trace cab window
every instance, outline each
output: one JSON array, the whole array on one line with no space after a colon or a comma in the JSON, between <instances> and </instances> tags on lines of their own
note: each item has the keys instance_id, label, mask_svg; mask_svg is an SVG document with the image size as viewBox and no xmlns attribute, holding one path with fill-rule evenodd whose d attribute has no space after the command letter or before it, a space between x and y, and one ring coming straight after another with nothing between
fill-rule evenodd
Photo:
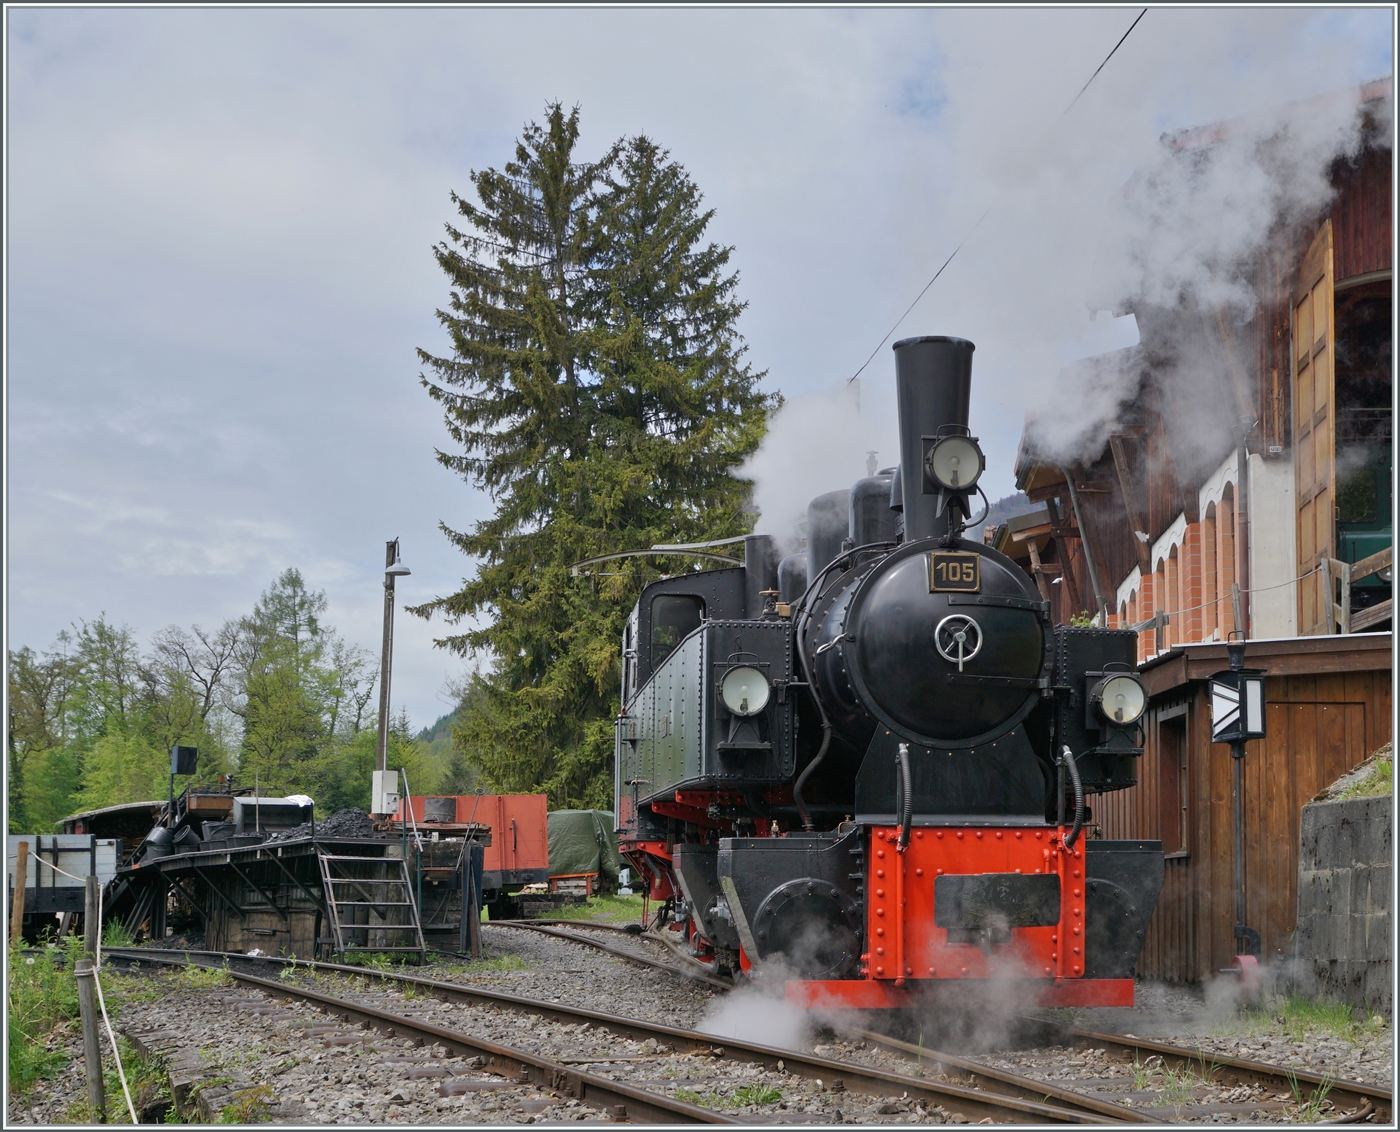
<instances>
[{"instance_id":1,"label":"cab window","mask_svg":"<svg viewBox=\"0 0 1400 1132\"><path fill-rule=\"evenodd\" d=\"M651 606L651 630L650 653L652 668L660 665L681 640L701 625L704 612L704 603L700 598L686 595L659 595L653 599Z\"/></svg>"}]
</instances>

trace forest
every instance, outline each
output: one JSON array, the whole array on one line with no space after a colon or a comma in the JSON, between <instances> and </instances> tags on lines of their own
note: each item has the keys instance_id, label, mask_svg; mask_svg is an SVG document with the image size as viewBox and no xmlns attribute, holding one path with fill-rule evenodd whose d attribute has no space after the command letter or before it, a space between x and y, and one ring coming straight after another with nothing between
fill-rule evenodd
<instances>
[{"instance_id":1,"label":"forest","mask_svg":"<svg viewBox=\"0 0 1400 1132\"><path fill-rule=\"evenodd\" d=\"M377 660L325 624L326 593L311 590L294 567L273 580L249 613L213 629L171 625L155 633L143 651L133 630L103 615L76 623L42 653L26 646L8 653L9 832L52 833L57 820L74 812L168 795L171 746L198 747L198 774L188 781L204 786L232 773L238 786L254 786L270 796L304 792L314 798L321 816L351 805L367 809L377 730ZM391 718L388 766L405 770L414 793L470 790L476 779L451 741L453 715L414 735L405 713Z\"/></svg>"}]
</instances>

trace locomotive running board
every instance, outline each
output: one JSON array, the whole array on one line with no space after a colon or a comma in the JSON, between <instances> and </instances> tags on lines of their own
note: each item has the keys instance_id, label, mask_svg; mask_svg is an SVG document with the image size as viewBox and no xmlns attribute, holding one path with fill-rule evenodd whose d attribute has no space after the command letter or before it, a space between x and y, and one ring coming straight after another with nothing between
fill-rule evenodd
<instances>
[{"instance_id":1,"label":"locomotive running board","mask_svg":"<svg viewBox=\"0 0 1400 1132\"><path fill-rule=\"evenodd\" d=\"M962 986L985 984L990 980L950 979L911 980L901 987L888 980L851 979L837 980L788 981L785 985L787 1003L806 1009L898 1009L909 1005L915 996L938 984ZM1044 1007L1131 1007L1134 1002L1134 983L1131 978L1119 979L1077 979L1054 982L1029 980L1015 992L1023 995L1028 1004ZM1005 985L1015 985L1019 980L1000 980Z\"/></svg>"}]
</instances>

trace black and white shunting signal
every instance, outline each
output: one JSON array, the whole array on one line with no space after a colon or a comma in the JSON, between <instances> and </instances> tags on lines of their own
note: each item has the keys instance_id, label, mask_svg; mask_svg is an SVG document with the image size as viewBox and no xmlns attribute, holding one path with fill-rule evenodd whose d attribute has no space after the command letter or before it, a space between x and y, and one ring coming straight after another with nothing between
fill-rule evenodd
<instances>
[{"instance_id":1,"label":"black and white shunting signal","mask_svg":"<svg viewBox=\"0 0 1400 1132\"><path fill-rule=\"evenodd\" d=\"M1209 683L1212 742L1225 743L1265 737L1264 704L1264 677L1262 673L1224 672L1216 675Z\"/></svg>"}]
</instances>

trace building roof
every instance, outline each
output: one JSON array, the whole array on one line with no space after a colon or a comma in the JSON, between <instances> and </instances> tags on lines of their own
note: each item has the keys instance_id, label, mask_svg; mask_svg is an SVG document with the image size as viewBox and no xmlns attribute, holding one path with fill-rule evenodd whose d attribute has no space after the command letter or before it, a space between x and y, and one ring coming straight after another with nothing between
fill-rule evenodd
<instances>
[{"instance_id":1,"label":"building roof","mask_svg":"<svg viewBox=\"0 0 1400 1132\"><path fill-rule=\"evenodd\" d=\"M1285 638L1252 639L1246 642L1245 666L1274 676L1307 675L1392 668L1393 633L1388 632ZM1160 695L1228 669L1226 644L1219 641L1175 646L1143 663L1140 668L1144 686L1150 696Z\"/></svg>"}]
</instances>

